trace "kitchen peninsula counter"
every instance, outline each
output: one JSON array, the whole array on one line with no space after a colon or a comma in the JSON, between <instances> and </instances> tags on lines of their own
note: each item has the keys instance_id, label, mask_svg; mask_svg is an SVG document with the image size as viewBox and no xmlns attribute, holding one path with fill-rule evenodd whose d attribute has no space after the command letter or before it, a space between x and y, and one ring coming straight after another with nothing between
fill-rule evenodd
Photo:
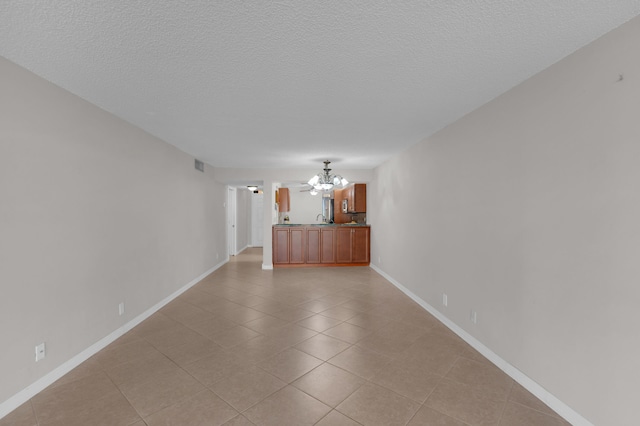
<instances>
[{"instance_id":1,"label":"kitchen peninsula counter","mask_svg":"<svg viewBox=\"0 0 640 426\"><path fill-rule=\"evenodd\" d=\"M273 261L274 267L322 267L345 266L368 266L370 262L370 226L366 224L349 223L345 224L332 224L321 223L317 224L283 224L273 225L272 231L273 235Z\"/></svg>"}]
</instances>

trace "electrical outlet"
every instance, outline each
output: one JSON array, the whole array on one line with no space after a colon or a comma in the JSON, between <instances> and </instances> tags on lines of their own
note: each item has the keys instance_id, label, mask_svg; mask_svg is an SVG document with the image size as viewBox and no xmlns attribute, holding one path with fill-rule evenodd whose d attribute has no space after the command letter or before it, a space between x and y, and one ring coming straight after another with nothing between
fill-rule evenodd
<instances>
[{"instance_id":1,"label":"electrical outlet","mask_svg":"<svg viewBox=\"0 0 640 426\"><path fill-rule=\"evenodd\" d=\"M45 344L44 342L40 344L38 344L35 348L35 361L37 362L45 358L46 354L45 349Z\"/></svg>"},{"instance_id":2,"label":"electrical outlet","mask_svg":"<svg viewBox=\"0 0 640 426\"><path fill-rule=\"evenodd\" d=\"M477 324L477 312L475 310L471 310L470 315L470 319L472 323Z\"/></svg>"},{"instance_id":3,"label":"electrical outlet","mask_svg":"<svg viewBox=\"0 0 640 426\"><path fill-rule=\"evenodd\" d=\"M442 298L442 302L443 306L447 307L448 305L448 297L446 293L443 293Z\"/></svg>"},{"instance_id":4,"label":"electrical outlet","mask_svg":"<svg viewBox=\"0 0 640 426\"><path fill-rule=\"evenodd\" d=\"M220 253L216 252L216 257L217 261L219 258L219 254Z\"/></svg>"},{"instance_id":5,"label":"electrical outlet","mask_svg":"<svg viewBox=\"0 0 640 426\"><path fill-rule=\"evenodd\" d=\"M118 311L120 316L124 314L125 310L125 307L124 302L120 302L118 306Z\"/></svg>"},{"instance_id":6,"label":"electrical outlet","mask_svg":"<svg viewBox=\"0 0 640 426\"><path fill-rule=\"evenodd\" d=\"M381 256L378 256L378 264L381 264Z\"/></svg>"}]
</instances>

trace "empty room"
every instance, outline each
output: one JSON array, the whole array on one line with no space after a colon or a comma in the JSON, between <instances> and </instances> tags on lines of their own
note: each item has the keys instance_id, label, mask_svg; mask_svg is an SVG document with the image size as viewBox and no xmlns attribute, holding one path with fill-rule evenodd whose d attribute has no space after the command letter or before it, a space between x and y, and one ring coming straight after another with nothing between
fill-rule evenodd
<instances>
[{"instance_id":1,"label":"empty room","mask_svg":"<svg viewBox=\"0 0 640 426\"><path fill-rule=\"evenodd\" d=\"M496 1L137 1L5 0L0 7L0 426L315 425L553 425L637 425L639 392L640 226L640 3L636 0Z\"/></svg>"}]
</instances>

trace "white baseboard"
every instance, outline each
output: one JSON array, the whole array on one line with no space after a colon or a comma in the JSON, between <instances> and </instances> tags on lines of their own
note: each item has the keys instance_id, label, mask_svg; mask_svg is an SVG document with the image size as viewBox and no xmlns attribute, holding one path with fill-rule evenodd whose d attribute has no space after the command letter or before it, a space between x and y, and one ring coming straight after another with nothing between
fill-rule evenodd
<instances>
[{"instance_id":1,"label":"white baseboard","mask_svg":"<svg viewBox=\"0 0 640 426\"><path fill-rule=\"evenodd\" d=\"M82 363L152 315L164 306L199 282L207 276L227 263L228 259L213 267L194 279L178 290L119 328L65 362L38 380L0 404L0 419L9 414L24 403Z\"/></svg>"},{"instance_id":2,"label":"white baseboard","mask_svg":"<svg viewBox=\"0 0 640 426\"><path fill-rule=\"evenodd\" d=\"M263 262L262 266L262 270L273 270L273 264L264 264Z\"/></svg>"},{"instance_id":3,"label":"white baseboard","mask_svg":"<svg viewBox=\"0 0 640 426\"><path fill-rule=\"evenodd\" d=\"M500 357L478 340L412 292L376 266L372 264L369 266L435 317L447 327L484 356L518 383L534 395L567 421L576 426L592 426L594 425L556 397L532 379Z\"/></svg>"}]
</instances>

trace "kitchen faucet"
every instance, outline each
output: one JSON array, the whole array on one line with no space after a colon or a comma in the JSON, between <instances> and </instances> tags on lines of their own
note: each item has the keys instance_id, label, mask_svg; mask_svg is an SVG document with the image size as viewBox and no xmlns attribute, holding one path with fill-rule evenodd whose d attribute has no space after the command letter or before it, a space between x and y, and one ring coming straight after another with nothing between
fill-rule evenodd
<instances>
[{"instance_id":1,"label":"kitchen faucet","mask_svg":"<svg viewBox=\"0 0 640 426\"><path fill-rule=\"evenodd\" d=\"M322 222L325 223L326 223L326 219L323 213L321 213L316 216L316 221L318 221L320 216L322 216Z\"/></svg>"}]
</instances>

